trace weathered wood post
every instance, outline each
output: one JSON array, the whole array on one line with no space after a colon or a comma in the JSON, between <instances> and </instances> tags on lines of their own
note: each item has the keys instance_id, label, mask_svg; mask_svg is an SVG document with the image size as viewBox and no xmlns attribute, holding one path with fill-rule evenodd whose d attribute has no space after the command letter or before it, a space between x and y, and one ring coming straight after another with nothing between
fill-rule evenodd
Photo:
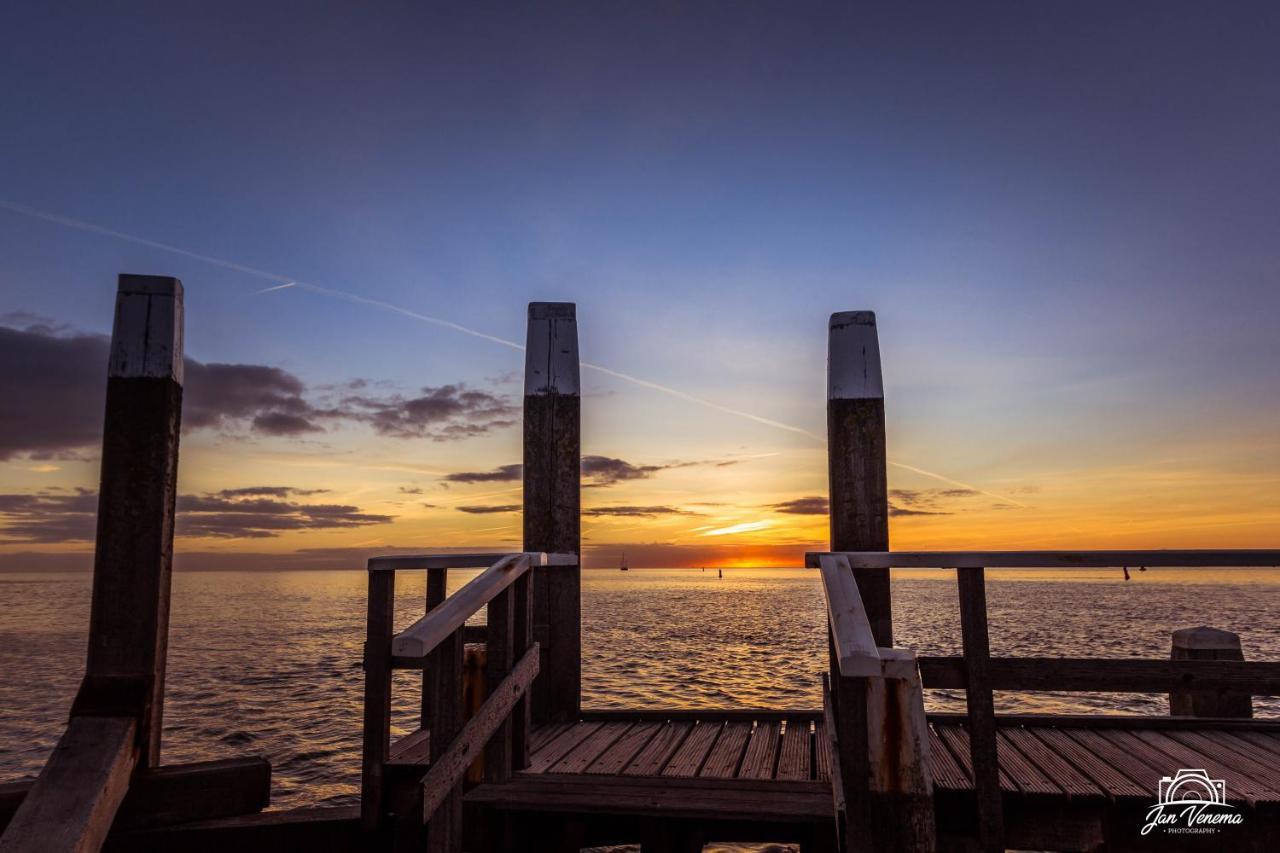
<instances>
[{"instance_id":1,"label":"weathered wood post","mask_svg":"<svg viewBox=\"0 0 1280 853\"><path fill-rule=\"evenodd\" d=\"M120 275L109 364L86 675L74 701L67 730L0 841L0 851L96 850L102 845L136 767L154 767L159 761L169 615L170 587L183 374L183 287L177 279L158 276Z\"/></svg>"},{"instance_id":2,"label":"weathered wood post","mask_svg":"<svg viewBox=\"0 0 1280 853\"><path fill-rule=\"evenodd\" d=\"M1204 626L1175 630L1172 635L1171 660L1217 660L1244 661L1240 637L1232 632ZM1216 690L1180 690L1169 693L1170 714L1175 716L1252 718L1252 699L1250 695Z\"/></svg>"},{"instance_id":3,"label":"weathered wood post","mask_svg":"<svg viewBox=\"0 0 1280 853\"><path fill-rule=\"evenodd\" d=\"M575 304L534 302L529 304L524 399L524 551L579 554L580 547L580 404L579 363ZM541 673L534 686L532 712L534 723L575 721L580 709L581 662L580 563L568 566L534 566L534 639L541 644Z\"/></svg>"},{"instance_id":4,"label":"weathered wood post","mask_svg":"<svg viewBox=\"0 0 1280 853\"><path fill-rule=\"evenodd\" d=\"M937 849L932 780L929 762L929 731L923 700L922 683L915 654L905 649L879 648L885 676L867 680L867 714L872 832L876 850L927 853Z\"/></svg>"},{"instance_id":5,"label":"weathered wood post","mask_svg":"<svg viewBox=\"0 0 1280 853\"><path fill-rule=\"evenodd\" d=\"M832 551L887 551L889 547L885 407L876 321L873 311L839 312L830 317L828 373L828 429L830 546ZM854 572L878 647L893 647L889 568L855 568Z\"/></svg>"}]
</instances>

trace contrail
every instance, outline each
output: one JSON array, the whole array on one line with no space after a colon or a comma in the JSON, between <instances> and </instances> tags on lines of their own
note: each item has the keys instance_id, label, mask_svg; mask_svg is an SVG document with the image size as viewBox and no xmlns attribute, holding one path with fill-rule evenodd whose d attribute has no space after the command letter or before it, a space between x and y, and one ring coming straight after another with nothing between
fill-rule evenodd
<instances>
[{"instance_id":1,"label":"contrail","mask_svg":"<svg viewBox=\"0 0 1280 853\"><path fill-rule=\"evenodd\" d=\"M387 302L300 281L294 278L251 267L226 259L195 252L176 246L132 235L82 220L0 199L0 207L21 215L167 252L279 283L256 292L255 295L291 288L301 289L394 313L504 346L519 351L525 351L523 344L496 336L447 320L418 312ZM801 435L819 443L825 443L824 437L806 429L719 404L683 391L589 362L581 362L581 367L708 408L768 426ZM889 461L891 465L949 484L969 489L1026 508L1025 503L904 463Z\"/></svg>"}]
</instances>

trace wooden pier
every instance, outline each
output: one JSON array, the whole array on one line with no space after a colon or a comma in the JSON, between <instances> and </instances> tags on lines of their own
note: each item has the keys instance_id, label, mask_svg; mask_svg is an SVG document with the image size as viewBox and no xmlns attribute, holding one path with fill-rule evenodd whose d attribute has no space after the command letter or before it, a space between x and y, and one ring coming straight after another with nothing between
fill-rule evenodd
<instances>
[{"instance_id":1,"label":"wooden pier","mask_svg":"<svg viewBox=\"0 0 1280 853\"><path fill-rule=\"evenodd\" d=\"M821 709L593 710L581 708L580 447L577 327L573 305L535 302L529 308L524 433L524 551L377 557L369 559L360 807L266 811L271 767L260 757L165 767L159 760L181 384L181 285L174 280L122 275L113 344L88 668L66 732L37 781L0 786L0 851L149 850L575 851L600 844L639 843L644 853L688 853L712 842L781 842L812 851L1280 849L1280 721L1252 719L1252 695L1280 695L1280 663L1243 661L1238 636L1202 627L1175 632L1170 659L1007 658L990 656L984 570L997 567L1278 566L1280 551L896 552L889 550L884 403L874 314L848 311L831 317L828 398L831 549L805 557L821 578L828 615L829 654ZM894 645L891 570L919 567L955 570L963 648L957 657L927 657ZM1221 804L1241 821L1204 837L1142 832L1163 785L1181 770L1195 770L1225 786ZM1168 694L1174 716L996 715L995 691L1146 692ZM420 671L419 728L393 743L390 720L395 671ZM428 575L421 618L404 627L392 622L396 577L406 570ZM926 713L925 689L964 689L966 714ZM480 568L481 573L446 597L449 571ZM485 626L467 624L484 610Z\"/></svg>"}]
</instances>

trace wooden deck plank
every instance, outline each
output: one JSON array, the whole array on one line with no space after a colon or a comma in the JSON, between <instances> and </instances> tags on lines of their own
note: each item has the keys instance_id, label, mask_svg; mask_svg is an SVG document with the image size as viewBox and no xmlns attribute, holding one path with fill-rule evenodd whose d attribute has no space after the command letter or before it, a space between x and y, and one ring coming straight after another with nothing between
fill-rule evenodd
<instances>
[{"instance_id":1,"label":"wooden deck plank","mask_svg":"<svg viewBox=\"0 0 1280 853\"><path fill-rule=\"evenodd\" d=\"M1237 768L1234 764L1225 763L1170 738L1166 733L1137 730L1133 732L1118 733L1137 739L1166 754L1171 765L1164 775L1171 775L1180 767L1202 768L1212 776L1226 780L1228 799L1243 799L1252 805L1257 802L1280 802L1280 792L1276 792Z\"/></svg>"},{"instance_id":2,"label":"wooden deck plank","mask_svg":"<svg viewBox=\"0 0 1280 853\"><path fill-rule=\"evenodd\" d=\"M1260 750L1229 732L1206 729L1197 731L1192 730L1167 733L1169 736L1227 763L1239 766L1241 770L1264 784L1273 791L1280 791L1280 761L1273 757L1271 753Z\"/></svg>"},{"instance_id":3,"label":"wooden deck plank","mask_svg":"<svg viewBox=\"0 0 1280 853\"><path fill-rule=\"evenodd\" d=\"M814 739L815 748L814 752L815 758L815 779L820 781L829 782L831 778L831 767L829 737L824 720L819 719L815 724Z\"/></svg>"},{"instance_id":4,"label":"wooden deck plank","mask_svg":"<svg viewBox=\"0 0 1280 853\"><path fill-rule=\"evenodd\" d=\"M1001 729L999 735L1030 761L1070 797L1104 796L1105 792L1071 763L1041 740L1030 730L1018 728Z\"/></svg>"},{"instance_id":5,"label":"wooden deck plank","mask_svg":"<svg viewBox=\"0 0 1280 853\"><path fill-rule=\"evenodd\" d=\"M631 728L631 724L623 722L608 722L603 724L590 735L582 740L570 751L548 768L547 772L558 773L581 773L614 743Z\"/></svg>"},{"instance_id":6,"label":"wooden deck plank","mask_svg":"<svg viewBox=\"0 0 1280 853\"><path fill-rule=\"evenodd\" d=\"M699 770L719 735L724 724L718 722L706 721L697 723L668 761L666 766L662 771L662 776L689 777L697 776Z\"/></svg>"},{"instance_id":7,"label":"wooden deck plank","mask_svg":"<svg viewBox=\"0 0 1280 853\"><path fill-rule=\"evenodd\" d=\"M536 727L532 731L530 745L531 752L535 752L553 739L558 736L570 727L573 723L553 723Z\"/></svg>"},{"instance_id":8,"label":"wooden deck plank","mask_svg":"<svg viewBox=\"0 0 1280 853\"><path fill-rule=\"evenodd\" d=\"M973 790L972 778L956 759L934 728L929 727L930 743L930 770L935 787L951 790Z\"/></svg>"},{"instance_id":9,"label":"wooden deck plank","mask_svg":"<svg viewBox=\"0 0 1280 853\"><path fill-rule=\"evenodd\" d=\"M960 726L950 725L942 725L937 727L939 735L949 748L952 755L963 769L969 779L973 779L973 771L967 730ZM999 771L1001 790L1016 792L1020 790L1004 768L1000 766ZM999 759L1002 752L997 745Z\"/></svg>"},{"instance_id":10,"label":"wooden deck plank","mask_svg":"<svg viewBox=\"0 0 1280 853\"><path fill-rule=\"evenodd\" d=\"M998 759L1000 770L1010 777L1022 792L1030 794L1062 795L1064 790L1044 773L1035 763L1031 761L1009 740L1007 731L997 731L996 736L998 747Z\"/></svg>"},{"instance_id":11,"label":"wooden deck plank","mask_svg":"<svg viewBox=\"0 0 1280 853\"><path fill-rule=\"evenodd\" d=\"M806 780L810 778L810 760L812 745L809 725L807 721L788 720L781 741L775 778L790 780Z\"/></svg>"},{"instance_id":12,"label":"wooden deck plank","mask_svg":"<svg viewBox=\"0 0 1280 853\"><path fill-rule=\"evenodd\" d=\"M620 774L623 770L660 729L663 724L656 722L638 722L601 754L595 760L585 771L590 774L613 775Z\"/></svg>"},{"instance_id":13,"label":"wooden deck plank","mask_svg":"<svg viewBox=\"0 0 1280 853\"><path fill-rule=\"evenodd\" d=\"M1256 747L1275 755L1280 761L1280 735L1269 732L1240 730L1232 733Z\"/></svg>"},{"instance_id":14,"label":"wooden deck plank","mask_svg":"<svg viewBox=\"0 0 1280 853\"><path fill-rule=\"evenodd\" d=\"M759 721L750 737L739 772L739 778L758 779L769 779L773 777L779 737L779 723L775 721Z\"/></svg>"},{"instance_id":15,"label":"wooden deck plank","mask_svg":"<svg viewBox=\"0 0 1280 853\"><path fill-rule=\"evenodd\" d=\"M1123 774L1152 797L1157 792L1159 779L1168 772L1162 767L1167 763L1167 759L1139 742L1137 751L1115 743L1108 739L1104 731L1079 728L1057 729L1080 744L1082 748L1109 764L1114 770Z\"/></svg>"},{"instance_id":16,"label":"wooden deck plank","mask_svg":"<svg viewBox=\"0 0 1280 853\"><path fill-rule=\"evenodd\" d=\"M481 785L468 794L466 800L506 809L550 812L637 815L730 821L734 820L809 823L833 820L833 804L829 785L814 782L726 779L516 773L509 782L498 785Z\"/></svg>"},{"instance_id":17,"label":"wooden deck plank","mask_svg":"<svg viewBox=\"0 0 1280 853\"><path fill-rule=\"evenodd\" d=\"M751 722L727 722L703 764L699 776L709 778L733 778L737 773L752 727Z\"/></svg>"},{"instance_id":18,"label":"wooden deck plank","mask_svg":"<svg viewBox=\"0 0 1280 853\"><path fill-rule=\"evenodd\" d=\"M669 759L692 729L694 724L686 721L675 721L665 724L637 754L623 772L626 776L658 776Z\"/></svg>"},{"instance_id":19,"label":"wooden deck plank","mask_svg":"<svg viewBox=\"0 0 1280 853\"><path fill-rule=\"evenodd\" d=\"M1266 758L1260 760L1258 749L1250 749L1247 743L1231 739L1230 733L1210 730L1197 731L1170 731L1168 736L1204 754L1237 768L1274 792L1280 792L1280 763Z\"/></svg>"},{"instance_id":20,"label":"wooden deck plank","mask_svg":"<svg viewBox=\"0 0 1280 853\"><path fill-rule=\"evenodd\" d=\"M1068 761L1110 797L1151 797L1151 790L1139 784L1114 767L1101 757L1083 746L1061 730L1045 727L1028 730L1055 754Z\"/></svg>"},{"instance_id":21,"label":"wooden deck plank","mask_svg":"<svg viewBox=\"0 0 1280 853\"><path fill-rule=\"evenodd\" d=\"M1231 732L1218 730L1213 733L1215 738L1230 744L1236 751L1272 765L1280 764L1280 741L1274 741L1276 744L1275 751L1268 749L1265 744L1243 736L1250 733L1242 732ZM1272 739L1264 737L1264 741Z\"/></svg>"},{"instance_id":22,"label":"wooden deck plank","mask_svg":"<svg viewBox=\"0 0 1280 853\"><path fill-rule=\"evenodd\" d=\"M563 731L536 750L531 757L528 771L536 773L544 772L604 724L597 722L579 722L567 726Z\"/></svg>"}]
</instances>

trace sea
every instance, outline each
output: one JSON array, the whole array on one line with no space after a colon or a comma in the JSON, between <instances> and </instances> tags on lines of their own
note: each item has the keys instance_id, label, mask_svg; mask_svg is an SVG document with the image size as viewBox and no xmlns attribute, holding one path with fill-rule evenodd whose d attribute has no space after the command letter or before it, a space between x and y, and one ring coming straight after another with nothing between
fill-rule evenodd
<instances>
[{"instance_id":1,"label":"sea","mask_svg":"<svg viewBox=\"0 0 1280 853\"><path fill-rule=\"evenodd\" d=\"M360 663L366 612L366 573L355 571L187 571L174 574L163 739L163 762L174 763L250 754L266 756L273 765L272 808L355 803L358 799L362 673ZM820 708L819 675L826 665L825 609L817 571L789 568L663 569L583 571L583 706L590 708ZM1138 572L1127 583L1119 570L987 570L991 651L993 655L1168 658L1172 630L1206 624L1240 634L1247 660L1280 660L1280 572L1270 569L1160 569ZM0 783L36 775L57 740L84 667L91 583L88 573L0 573ZM953 571L897 570L892 583L896 644L926 656L960 653L958 595ZM1146 694L997 693L998 711L1168 714L1167 696ZM401 572L397 581L397 628L421 616L425 582L422 572ZM393 735L412 731L419 676L397 674ZM963 711L962 691L930 690L925 697L930 710ZM1280 716L1280 700L1255 698L1257 716ZM452 572L451 592L475 573Z\"/></svg>"}]
</instances>

